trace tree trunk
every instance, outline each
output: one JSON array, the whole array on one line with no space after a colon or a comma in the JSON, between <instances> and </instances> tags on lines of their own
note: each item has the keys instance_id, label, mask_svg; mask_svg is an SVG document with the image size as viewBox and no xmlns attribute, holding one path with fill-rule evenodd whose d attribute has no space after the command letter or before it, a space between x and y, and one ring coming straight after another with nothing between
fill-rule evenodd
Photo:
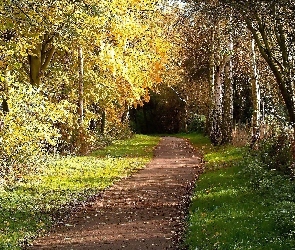
<instances>
[{"instance_id":1,"label":"tree trunk","mask_svg":"<svg viewBox=\"0 0 295 250\"><path fill-rule=\"evenodd\" d=\"M83 97L84 85L83 87L84 75L84 67L83 52L82 47L79 47L78 52L78 58L79 76L79 80L78 99L78 117L79 115L78 122L80 127L82 126L83 122L84 114Z\"/></svg>"},{"instance_id":2,"label":"tree trunk","mask_svg":"<svg viewBox=\"0 0 295 250\"><path fill-rule=\"evenodd\" d=\"M215 71L214 52L215 49L214 46L215 33L214 28L212 28L211 39L211 49L210 47L211 52L209 62L209 100L208 111L208 115L206 123L206 130L208 135L212 134L211 133L213 119L214 107L214 95L215 75Z\"/></svg>"},{"instance_id":3,"label":"tree trunk","mask_svg":"<svg viewBox=\"0 0 295 250\"><path fill-rule=\"evenodd\" d=\"M231 71L232 66L228 64L225 68L225 72L224 91L223 107L222 120L222 144L227 144L232 142L233 119L233 95L232 74L232 69Z\"/></svg>"},{"instance_id":4,"label":"tree trunk","mask_svg":"<svg viewBox=\"0 0 295 250\"><path fill-rule=\"evenodd\" d=\"M102 112L101 122L101 126L100 130L102 135L104 135L105 131L106 119L106 112L104 108Z\"/></svg>"},{"instance_id":5,"label":"tree trunk","mask_svg":"<svg viewBox=\"0 0 295 250\"><path fill-rule=\"evenodd\" d=\"M260 135L260 116L261 118L260 104L261 100L260 99L260 90L258 78L259 78L256 61L255 45L255 41L253 38L251 43L252 61L252 75L251 79L252 97L253 106L252 125L252 141L251 146L252 148L258 139L259 139Z\"/></svg>"},{"instance_id":6,"label":"tree trunk","mask_svg":"<svg viewBox=\"0 0 295 250\"><path fill-rule=\"evenodd\" d=\"M78 145L80 153L83 154L87 151L86 150L84 139L84 131L83 127L84 113L83 93L84 89L84 68L83 51L81 45L78 49L78 65L79 77L78 96Z\"/></svg>"},{"instance_id":7,"label":"tree trunk","mask_svg":"<svg viewBox=\"0 0 295 250\"><path fill-rule=\"evenodd\" d=\"M210 139L213 145L217 145L221 144L222 140L222 118L223 108L222 110L223 95L222 91L223 87L223 77L225 64L223 60L220 55L221 51L221 44L220 40L221 38L220 29L220 25L221 24L217 23L212 30L212 37L210 65L210 76L209 74L210 80L211 101L210 116ZM215 49L215 44L218 46Z\"/></svg>"},{"instance_id":8,"label":"tree trunk","mask_svg":"<svg viewBox=\"0 0 295 250\"><path fill-rule=\"evenodd\" d=\"M293 81L289 74L285 74L285 72L289 72L291 68L287 60L284 66L285 70L286 71L281 71L280 67L276 64L276 60L271 49L269 44L271 37L268 37L265 30L265 25L259 19L258 22L260 28L258 31L254 28L250 19L246 17L243 17L246 23L248 28L251 32L262 57L263 57L269 66L274 75L276 79L277 85L283 98L288 114L290 122L295 130L295 115L294 94L294 90L292 89ZM282 40L280 46L282 47L286 47L285 40Z\"/></svg>"},{"instance_id":9,"label":"tree trunk","mask_svg":"<svg viewBox=\"0 0 295 250\"><path fill-rule=\"evenodd\" d=\"M216 69L214 57L215 55L215 45L214 47L215 41L215 24L212 29L211 38L211 49L210 47L211 53L209 63L209 100L208 115L206 125L206 129L207 133L210 137L211 142L216 145L216 124L217 120L216 113L216 109L215 104L216 106L215 97L215 71Z\"/></svg>"},{"instance_id":10,"label":"tree trunk","mask_svg":"<svg viewBox=\"0 0 295 250\"><path fill-rule=\"evenodd\" d=\"M43 42L38 44L35 49L32 50L32 54L29 54L28 57L30 71L29 72L30 83L34 86L39 86L41 81L41 78L48 66L53 56L55 49L55 48L52 44L52 43L54 36L49 37L49 35L44 35L42 38Z\"/></svg>"},{"instance_id":11,"label":"tree trunk","mask_svg":"<svg viewBox=\"0 0 295 250\"><path fill-rule=\"evenodd\" d=\"M212 115L212 122L210 136L211 141L214 145L218 145L221 144L222 138L222 126L221 128L222 122L222 101L223 97L222 92L222 75L224 71L224 65L220 65L215 68L217 69L216 74L214 88L214 107Z\"/></svg>"},{"instance_id":12,"label":"tree trunk","mask_svg":"<svg viewBox=\"0 0 295 250\"><path fill-rule=\"evenodd\" d=\"M233 118L233 69L232 60L233 44L232 35L230 34L229 33L228 52L229 54L226 59L225 71L224 92L222 122L222 144L227 144L232 143Z\"/></svg>"},{"instance_id":13,"label":"tree trunk","mask_svg":"<svg viewBox=\"0 0 295 250\"><path fill-rule=\"evenodd\" d=\"M41 44L37 44L39 45L34 49L32 51L33 55L29 55L30 77L30 83L35 86L39 86L40 82L41 74Z\"/></svg>"},{"instance_id":14,"label":"tree trunk","mask_svg":"<svg viewBox=\"0 0 295 250\"><path fill-rule=\"evenodd\" d=\"M125 109L121 117L121 122L122 124L128 122L130 118L130 109L126 101L124 107Z\"/></svg>"}]
</instances>

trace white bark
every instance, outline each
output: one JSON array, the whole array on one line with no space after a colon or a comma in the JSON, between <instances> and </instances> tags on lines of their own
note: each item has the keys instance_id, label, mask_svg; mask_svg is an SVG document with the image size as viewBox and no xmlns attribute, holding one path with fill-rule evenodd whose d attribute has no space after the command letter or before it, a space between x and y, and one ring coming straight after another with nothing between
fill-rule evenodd
<instances>
[{"instance_id":1,"label":"white bark","mask_svg":"<svg viewBox=\"0 0 295 250\"><path fill-rule=\"evenodd\" d=\"M259 136L260 119L261 115L260 106L261 101L260 94L259 79L259 75L257 67L256 57L255 48L255 41L253 38L251 43L252 63L252 75L251 80L252 94L253 108L252 127L253 127L252 132L252 136L255 137Z\"/></svg>"},{"instance_id":2,"label":"white bark","mask_svg":"<svg viewBox=\"0 0 295 250\"><path fill-rule=\"evenodd\" d=\"M226 144L232 142L233 119L233 64L232 60L233 46L233 40L231 32L229 34L229 40L227 46L228 54L225 61L225 73L224 88L223 107L222 128L222 142Z\"/></svg>"},{"instance_id":3,"label":"white bark","mask_svg":"<svg viewBox=\"0 0 295 250\"><path fill-rule=\"evenodd\" d=\"M84 82L84 66L83 51L81 45L78 50L78 57L79 75L79 89L78 94L79 92L78 103L78 109L79 121L79 125L81 125L83 124L84 112L84 104L83 99L84 85L83 80Z\"/></svg>"}]
</instances>

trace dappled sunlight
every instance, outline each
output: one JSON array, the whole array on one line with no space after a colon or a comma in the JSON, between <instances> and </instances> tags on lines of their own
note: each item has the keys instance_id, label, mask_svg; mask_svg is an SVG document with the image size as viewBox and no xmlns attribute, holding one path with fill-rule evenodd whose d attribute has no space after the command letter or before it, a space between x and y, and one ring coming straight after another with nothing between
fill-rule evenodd
<instances>
[{"instance_id":1,"label":"dappled sunlight","mask_svg":"<svg viewBox=\"0 0 295 250\"><path fill-rule=\"evenodd\" d=\"M205 247L209 249L219 248L224 249L287 249L292 245L292 239L282 235L280 236L279 226L281 220L277 206L274 202L272 193L261 195L256 191L251 188L248 176L241 173L241 163L236 166L233 164L228 168L224 168L217 170L209 171L201 177L197 184L196 191L192 199L187 240L188 244L193 245L197 244L200 248ZM291 209L293 204L288 205ZM291 217L288 214L286 218Z\"/></svg>"},{"instance_id":2,"label":"dappled sunlight","mask_svg":"<svg viewBox=\"0 0 295 250\"><path fill-rule=\"evenodd\" d=\"M235 198L241 192L243 192L243 190L229 188L229 189L217 191L221 188L216 188L212 187L211 189L210 185L206 190L203 190L203 194L198 194L197 199L200 199L200 201L204 201L210 199L215 199L217 203L220 200L226 200L229 198Z\"/></svg>"},{"instance_id":3,"label":"dappled sunlight","mask_svg":"<svg viewBox=\"0 0 295 250\"><path fill-rule=\"evenodd\" d=\"M143 145L144 151L134 157L120 157L72 156L52 158L36 173L33 172L27 175L23 175L22 179L12 185L0 190L0 216L2 220L0 227L1 232L0 241L4 244L17 244L18 237L22 238L27 243L34 235L45 230L57 219L52 216L60 217L64 212L63 211L79 204L83 204L88 198L109 187L119 180L130 176L132 173L141 169L149 162L152 157L152 153L159 140L157 137L139 136L135 136L131 141L126 140L121 146L115 143L116 150L124 151L124 146L128 145L132 148L132 143L136 143ZM104 149L107 151L108 147Z\"/></svg>"},{"instance_id":4,"label":"dappled sunlight","mask_svg":"<svg viewBox=\"0 0 295 250\"><path fill-rule=\"evenodd\" d=\"M100 150L92 152L90 156L100 157L121 158L119 157L128 158L137 158L141 157L143 158L150 157L153 155L153 151L154 147L159 141L159 137L154 136L154 137L149 136L149 140L146 139L147 137L143 135L136 135L136 138L125 141L124 140L118 141L111 145L105 149Z\"/></svg>"},{"instance_id":5,"label":"dappled sunlight","mask_svg":"<svg viewBox=\"0 0 295 250\"><path fill-rule=\"evenodd\" d=\"M295 249L295 15L295 0L198 1L172 0L5 0L0 3L0 219L0 249L27 249L36 240L37 248L92 249L180 249ZM191 201L191 215L188 219L187 240L182 242L185 214ZM75 219L73 223L65 222Z\"/></svg>"},{"instance_id":6,"label":"dappled sunlight","mask_svg":"<svg viewBox=\"0 0 295 250\"><path fill-rule=\"evenodd\" d=\"M195 153L188 143L180 139L179 138L163 138L160 143L155 149L155 157L146 167L135 174L119 182L102 192L100 197L82 207L80 212L76 213L67 221L63 222L57 232L53 232L47 237L36 240L32 249L61 247L65 248L74 246L83 249L87 248L92 249L109 249L110 245L114 249L121 249L124 244L128 250L137 245L136 249L176 249L176 242L181 240L180 236L183 230L183 225L186 212L185 209L188 204L190 191L198 173L198 169L200 162L200 158L194 156Z\"/></svg>"}]
</instances>

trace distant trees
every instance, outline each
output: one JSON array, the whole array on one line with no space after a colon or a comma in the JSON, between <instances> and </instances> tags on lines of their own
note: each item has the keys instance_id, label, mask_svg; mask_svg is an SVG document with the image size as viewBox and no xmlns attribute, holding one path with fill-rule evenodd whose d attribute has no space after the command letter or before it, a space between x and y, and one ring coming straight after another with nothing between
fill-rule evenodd
<instances>
[{"instance_id":1,"label":"distant trees","mask_svg":"<svg viewBox=\"0 0 295 250\"><path fill-rule=\"evenodd\" d=\"M152 92L151 93L149 102L143 104L143 106L135 108L131 110L131 123L134 130L138 133L150 134L163 133L177 133L185 130L183 122L185 118L185 102L177 92L171 87L163 86L158 93Z\"/></svg>"}]
</instances>

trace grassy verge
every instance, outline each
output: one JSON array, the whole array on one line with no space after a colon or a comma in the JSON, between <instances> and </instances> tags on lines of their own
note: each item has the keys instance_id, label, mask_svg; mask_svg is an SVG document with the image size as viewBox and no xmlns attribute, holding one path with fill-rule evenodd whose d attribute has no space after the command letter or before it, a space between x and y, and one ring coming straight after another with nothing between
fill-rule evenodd
<instances>
[{"instance_id":1,"label":"grassy verge","mask_svg":"<svg viewBox=\"0 0 295 250\"><path fill-rule=\"evenodd\" d=\"M208 140L199 135L187 135L193 144L204 149L205 167L205 172L199 179L193 196L191 205L186 238L186 243L189 249L227 249L294 249L295 245L295 204L294 193L295 187L294 182L290 181L287 177L266 169L254 156L249 155L246 148L223 147L215 148L210 147ZM201 140L194 141L199 138Z\"/></svg>"},{"instance_id":2,"label":"grassy verge","mask_svg":"<svg viewBox=\"0 0 295 250\"><path fill-rule=\"evenodd\" d=\"M204 159L206 163L206 171L211 171L219 169L223 169L224 167L232 165L235 162L237 162L242 159L244 154L246 151L246 147L240 148L232 146L220 147L213 147L210 143L209 138L197 133L192 133L190 134L178 134L178 136L184 138L188 139L193 145L195 147L203 153Z\"/></svg>"},{"instance_id":3,"label":"grassy verge","mask_svg":"<svg viewBox=\"0 0 295 250\"><path fill-rule=\"evenodd\" d=\"M23 180L14 185L0 190L0 249L19 249L26 244L34 237L44 232L52 225L53 221L52 215L62 209L66 209L68 204L78 203L85 200L86 198L111 185L117 180L124 177L141 168L151 159L154 146L158 144L159 138L137 135L131 139L124 141L119 141L104 149L83 157L68 157L52 160L41 172L25 176Z\"/></svg>"}]
</instances>

